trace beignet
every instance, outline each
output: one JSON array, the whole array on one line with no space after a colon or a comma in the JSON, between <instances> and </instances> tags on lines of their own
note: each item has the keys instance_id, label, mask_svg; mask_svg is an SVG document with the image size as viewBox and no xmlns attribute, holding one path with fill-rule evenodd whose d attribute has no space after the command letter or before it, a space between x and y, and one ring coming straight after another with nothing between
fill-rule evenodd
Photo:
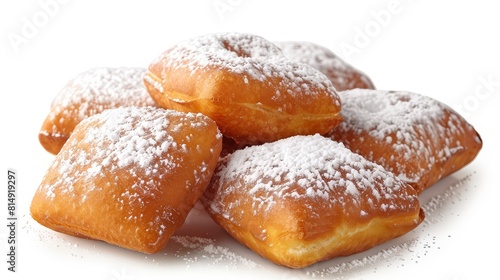
<instances>
[{"instance_id":1,"label":"beignet","mask_svg":"<svg viewBox=\"0 0 500 280\"><path fill-rule=\"evenodd\" d=\"M232 139L240 145L258 144L273 141L295 135L323 134L328 132L341 121L339 114L341 104L331 81L322 73L308 65L294 61L284 56L278 47L261 37L249 34L231 33L220 33L206 35L181 42L167 50L151 63L145 77L145 83L149 93L158 105L164 108L192 112L200 112L215 120L224 136Z\"/></svg>"},{"instance_id":2,"label":"beignet","mask_svg":"<svg viewBox=\"0 0 500 280\"><path fill-rule=\"evenodd\" d=\"M109 109L85 119L78 124L68 140L54 160L33 197L30 210L33 218L41 224L56 231L76 236L100 240L122 247L146 253L155 253L163 249L170 237L183 223L187 215L205 190L213 174L221 149L222 137L214 121L201 114L184 113L151 107L124 107L113 109Z\"/></svg>"},{"instance_id":3,"label":"beignet","mask_svg":"<svg viewBox=\"0 0 500 280\"><path fill-rule=\"evenodd\" d=\"M482 141L479 135L467 121L448 106L436 100L426 96L410 92L361 89L339 92L343 102L342 114L344 122L328 134L332 139L344 143L346 147L383 166L411 185L420 193L442 178L462 168L474 159L482 147Z\"/></svg>"},{"instance_id":4,"label":"beignet","mask_svg":"<svg viewBox=\"0 0 500 280\"><path fill-rule=\"evenodd\" d=\"M262 256L280 265L295 268L305 267L330 258L361 252L381 243L404 234L418 226L424 218L415 190L379 165L371 162L345 148L342 144L318 135L291 137L274 142L245 148L221 158L210 185L201 200L209 215L231 235L237 240Z\"/></svg>"}]
</instances>

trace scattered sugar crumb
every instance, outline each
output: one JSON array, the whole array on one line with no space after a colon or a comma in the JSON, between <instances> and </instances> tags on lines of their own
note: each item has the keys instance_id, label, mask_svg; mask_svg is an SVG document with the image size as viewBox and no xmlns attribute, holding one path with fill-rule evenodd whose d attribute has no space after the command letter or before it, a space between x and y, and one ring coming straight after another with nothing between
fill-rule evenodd
<instances>
[{"instance_id":1,"label":"scattered sugar crumb","mask_svg":"<svg viewBox=\"0 0 500 280\"><path fill-rule=\"evenodd\" d=\"M340 263L334 266L316 270L306 270L305 274L312 277L328 277L341 274L347 272L360 268L364 268L381 262L384 260L391 259L395 257L400 256L406 251L410 251L413 246L415 246L416 240L410 240L400 244L389 247L391 248L384 249L379 252L378 253L349 261Z\"/></svg>"},{"instance_id":2,"label":"scattered sugar crumb","mask_svg":"<svg viewBox=\"0 0 500 280\"><path fill-rule=\"evenodd\" d=\"M426 218L423 222L424 225L430 224L439 222L445 218L437 214L433 215L434 213L448 205L450 201L462 200L461 199L459 190L466 185L466 183L470 182L471 178L475 173L471 173L458 180L455 184L449 186L445 192L439 195L437 195L429 199L429 201L425 202L422 206L426 214Z\"/></svg>"},{"instance_id":3,"label":"scattered sugar crumb","mask_svg":"<svg viewBox=\"0 0 500 280\"><path fill-rule=\"evenodd\" d=\"M192 263L198 262L202 260L208 260L212 261L211 265L225 265L227 269L253 269L259 267L260 265L231 251L229 248L218 245L215 239L192 236L172 236L171 240L181 245L183 248L178 249L175 253L176 257L181 258L186 262L188 270ZM186 252L182 249L190 249Z\"/></svg>"}]
</instances>

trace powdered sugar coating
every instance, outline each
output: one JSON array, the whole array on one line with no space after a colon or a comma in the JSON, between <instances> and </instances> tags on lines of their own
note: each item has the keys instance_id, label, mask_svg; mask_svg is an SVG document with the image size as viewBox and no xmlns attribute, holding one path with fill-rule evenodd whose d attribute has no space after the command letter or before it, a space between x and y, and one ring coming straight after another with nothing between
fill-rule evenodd
<instances>
[{"instance_id":1,"label":"powdered sugar coating","mask_svg":"<svg viewBox=\"0 0 500 280\"><path fill-rule=\"evenodd\" d=\"M49 117L57 121L55 118L75 118L82 119L111 108L115 108L123 106L155 106L154 102L147 92L143 82L143 76L147 69L139 67L127 67L111 68L102 67L90 69L80 74L70 81L68 83L54 99Z\"/></svg>"},{"instance_id":2,"label":"powdered sugar coating","mask_svg":"<svg viewBox=\"0 0 500 280\"><path fill-rule=\"evenodd\" d=\"M415 125L419 124L423 125L432 126L444 116L444 112L445 106L437 101L428 97L421 95L403 91L377 91L356 89L344 92L341 95L343 100L345 100L342 115L346 118L343 125L352 127L361 131L367 131L378 140L383 141L388 141L399 140L399 142L404 141L410 144L412 140L410 134L415 131ZM398 133L398 139L389 140L384 137L391 133ZM444 132L444 128L436 127L433 131L435 136L439 136L440 131ZM451 130L460 129L452 124Z\"/></svg>"},{"instance_id":3,"label":"powdered sugar coating","mask_svg":"<svg viewBox=\"0 0 500 280\"><path fill-rule=\"evenodd\" d=\"M215 194L210 202L210 210L221 215L236 223L240 219L233 216L232 207L238 208L242 201L226 201L226 197L232 196L237 197L250 198L255 214L269 212L281 201L287 200L296 201L308 211L310 215L318 215L317 210L313 204L320 202L321 207L340 208L347 212L352 211L352 205L356 205L359 211L354 214L362 216L371 215L375 211L390 212L408 208L410 204L414 207L417 198L407 187L403 182L379 165L369 161L345 148L343 144L316 134L311 136L296 136L258 146L248 147L242 150L238 150L222 159L214 175L216 179L212 190ZM400 201L412 201L414 203L394 203ZM351 205L348 211L346 205Z\"/></svg>"},{"instance_id":4,"label":"powdered sugar coating","mask_svg":"<svg viewBox=\"0 0 500 280\"><path fill-rule=\"evenodd\" d=\"M206 68L222 69L229 72L243 75L243 79L248 83L250 79L270 83L269 78L279 78L282 84L288 88L288 94L315 94L317 90L329 90L335 94L335 89L327 77L309 65L293 61L283 55L280 49L272 43L261 37L249 34L235 33L216 33L202 36L181 42L160 56L153 64L163 61L167 68L188 68L193 74ZM276 92L277 96L284 93Z\"/></svg>"},{"instance_id":5,"label":"powdered sugar coating","mask_svg":"<svg viewBox=\"0 0 500 280\"><path fill-rule=\"evenodd\" d=\"M79 199L84 202L87 193L107 187L97 184L99 176L106 180L110 179L105 177L119 170L125 172L130 178L136 178L136 184L133 185L117 199L124 203L124 199L130 201L138 194L132 190L139 188L146 192L154 193L163 183L161 179L163 175L175 173L176 169L182 168L182 158L189 156L190 151L186 146L192 136L186 136L182 142L174 140L173 135L182 129L192 129L197 130L205 128L211 120L202 114L184 113L152 107L136 107L132 106L106 110L83 120L78 126L86 128L82 138L71 137L59 155L55 159L51 167L58 169L59 178L50 184L42 184L40 187L48 197L53 199L55 195L54 188L59 188L70 194L76 181L84 181L85 190ZM193 171L196 177L206 176L206 165L203 164ZM173 117L179 118L183 121L174 127L168 120ZM183 122L189 127L181 127ZM219 131L217 137L222 137Z\"/></svg>"},{"instance_id":6,"label":"powdered sugar coating","mask_svg":"<svg viewBox=\"0 0 500 280\"><path fill-rule=\"evenodd\" d=\"M392 156L386 154L382 157L374 156L376 151L362 154L366 157L382 165L405 181L411 183L417 183L435 167L449 159L455 154L463 151L467 148L464 142L466 135L474 135L476 143L482 143L470 124L446 105L430 97L406 91L389 91L362 89L356 89L339 93L343 103L341 114L345 121L332 131L333 139L344 142L356 152L360 152L351 142L358 144L365 140L369 142L373 140L363 138L360 134L366 133L380 143L390 147ZM355 140L344 138L346 131L353 131L355 135ZM376 149L377 145L372 142L372 149Z\"/></svg>"},{"instance_id":7,"label":"powdered sugar coating","mask_svg":"<svg viewBox=\"0 0 500 280\"><path fill-rule=\"evenodd\" d=\"M339 91L356 88L374 88L374 86L370 79L362 72L348 64L329 49L323 46L311 42L303 41L279 41L273 43L281 49L284 55L291 59L311 66L318 70L329 78L337 90Z\"/></svg>"}]
</instances>

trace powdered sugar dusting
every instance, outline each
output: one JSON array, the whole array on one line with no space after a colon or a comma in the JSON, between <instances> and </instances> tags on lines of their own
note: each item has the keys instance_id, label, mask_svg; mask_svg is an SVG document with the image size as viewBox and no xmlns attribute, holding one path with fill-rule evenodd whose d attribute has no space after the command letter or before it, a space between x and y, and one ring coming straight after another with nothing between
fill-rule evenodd
<instances>
[{"instance_id":1,"label":"powdered sugar dusting","mask_svg":"<svg viewBox=\"0 0 500 280\"><path fill-rule=\"evenodd\" d=\"M243 75L242 79L247 83L250 78L263 82L270 82L269 78L279 78L282 84L289 89L287 94L315 94L318 89L323 91L327 89L335 94L335 90L330 80L319 71L308 65L296 62L284 56L277 46L261 37L249 34L231 33L219 33L202 36L181 42L160 56L154 64L161 60L166 67L179 68L188 68L193 74L199 71L204 71L208 68L216 68Z\"/></svg>"},{"instance_id":2,"label":"powdered sugar dusting","mask_svg":"<svg viewBox=\"0 0 500 280\"><path fill-rule=\"evenodd\" d=\"M382 206L384 212L399 211L413 206L392 203L396 197L415 202L418 198L405 190L404 183L378 165L371 162L345 148L343 144L318 135L311 136L296 136L263 145L249 147L235 152L222 159L215 175L218 181L215 185L223 185L228 187L218 191L217 197L209 202L212 211L223 215L231 219L238 220L225 211L230 211L231 205L224 205L224 196L240 192L248 192L253 199L253 206L256 212L270 211L277 202L288 199L299 201L306 207L314 211L313 207L308 205L312 201L323 200L328 207L344 207L344 203L352 203L356 205L363 205L362 211L369 212ZM361 197L370 197L372 204L361 203Z\"/></svg>"},{"instance_id":3,"label":"powdered sugar dusting","mask_svg":"<svg viewBox=\"0 0 500 280\"><path fill-rule=\"evenodd\" d=\"M180 128L171 128L169 118L176 117L184 120L177 125L188 124L190 129L198 129L206 126L212 121L202 114L184 113L152 107L123 107L107 110L83 120L79 126L84 129L82 138L71 137L63 148L60 155L54 161L52 167L57 169L60 176L56 182L39 186L46 192L47 197L54 198L55 194L54 188L63 186L63 192L71 193L75 180L88 180L87 189L80 199L84 201L87 193L106 186L98 186L94 184L95 178L116 170L126 170L130 177L137 178L137 185L131 186L132 189L147 186L154 189L161 183L149 178L149 176L162 177L162 174L169 173L182 165L180 154L188 155L189 151L185 148L185 144L174 140L173 136ZM197 177L206 175L206 166L202 164L199 168L193 171ZM122 199L134 200L133 195L126 192L116 200L124 201ZM169 152L174 150L177 156ZM78 148L84 145L86 149Z\"/></svg>"},{"instance_id":4,"label":"powdered sugar dusting","mask_svg":"<svg viewBox=\"0 0 500 280\"><path fill-rule=\"evenodd\" d=\"M457 153L461 152L466 148L462 142L463 135L473 132L473 127L469 125L457 114L450 108L444 104L424 95L402 91L389 91L362 89L357 89L339 92L343 105L341 113L344 121L332 131L332 138L339 141L343 142L355 152L359 152L358 144L352 144L372 141L359 136L348 136L357 138L353 140L343 138L347 131L352 131L357 135L366 133L382 144L390 146L395 156L401 156L402 163L384 157L378 158L371 154L363 153L367 158L385 166L390 171L395 173L403 180L410 183L416 183L438 163L442 163ZM424 166L417 166L410 171L408 161L414 163L425 162ZM370 144L359 144L365 146Z\"/></svg>"},{"instance_id":5,"label":"powdered sugar dusting","mask_svg":"<svg viewBox=\"0 0 500 280\"><path fill-rule=\"evenodd\" d=\"M114 168L114 164L118 168L123 168L132 165L142 168L148 167L153 159L160 156L168 150L170 146L176 145L172 137L167 131L169 124L168 118L158 116L166 113L158 114L154 111L150 110L141 110L137 108L130 108L126 110L120 110L124 114L122 118L111 117L118 113L115 111L106 111L97 117L98 121L103 121L102 125L97 127L92 126L87 129L86 137L81 141L90 145L94 143L101 147L107 147L98 151L99 157L103 159L99 168ZM151 134L154 137L144 137Z\"/></svg>"},{"instance_id":6,"label":"powdered sugar dusting","mask_svg":"<svg viewBox=\"0 0 500 280\"><path fill-rule=\"evenodd\" d=\"M146 68L136 67L104 68L103 67L90 69L80 74L70 81L52 101L52 107L49 116L57 122L56 118L82 119L111 108L116 108L122 106L155 106L155 103L148 93L143 82L143 78Z\"/></svg>"},{"instance_id":7,"label":"powdered sugar dusting","mask_svg":"<svg viewBox=\"0 0 500 280\"><path fill-rule=\"evenodd\" d=\"M332 51L325 47L311 42L303 41L277 41L279 42L274 42L282 51L284 55L291 59L311 66L323 73L331 80L336 89L340 91L360 87L367 87L372 88L374 87L371 81L365 74L354 68L332 52Z\"/></svg>"},{"instance_id":8,"label":"powdered sugar dusting","mask_svg":"<svg viewBox=\"0 0 500 280\"><path fill-rule=\"evenodd\" d=\"M366 90L356 89L342 92L341 97L344 102L342 110L345 117L344 126L350 126L361 131L369 131L369 134L381 141L387 141L386 136L395 132L398 139L392 139L396 145L412 146L419 147L420 145L415 138L415 125L428 126L424 128L432 131L437 136L441 129L432 127L444 116L444 106L435 100L425 96L408 92L400 91L386 91ZM400 148L405 151L405 146ZM458 129L456 126L451 129Z\"/></svg>"}]
</instances>

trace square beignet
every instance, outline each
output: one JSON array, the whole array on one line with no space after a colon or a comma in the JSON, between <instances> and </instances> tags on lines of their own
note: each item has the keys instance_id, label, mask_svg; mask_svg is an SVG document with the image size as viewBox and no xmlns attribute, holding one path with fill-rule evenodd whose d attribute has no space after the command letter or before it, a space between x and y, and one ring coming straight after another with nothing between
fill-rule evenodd
<instances>
[{"instance_id":1,"label":"square beignet","mask_svg":"<svg viewBox=\"0 0 500 280\"><path fill-rule=\"evenodd\" d=\"M110 109L89 117L78 124L68 140L54 160L33 197L30 210L33 218L41 224L56 231L76 236L100 240L122 247L146 253L155 253L163 249L171 236L184 222L187 215L205 190L213 174L221 149L222 137L214 121L201 114L184 113L152 107L125 107L116 109Z\"/></svg>"},{"instance_id":2,"label":"square beignet","mask_svg":"<svg viewBox=\"0 0 500 280\"><path fill-rule=\"evenodd\" d=\"M479 135L472 125L452 109L446 105L430 97L406 91L392 91L361 89L340 92L343 107L341 113L344 120L340 125L332 130L328 135L334 140L344 143L346 147L370 160L380 164L416 189L419 194L442 178L460 169L472 161L482 148L482 141Z\"/></svg>"},{"instance_id":3,"label":"square beignet","mask_svg":"<svg viewBox=\"0 0 500 280\"><path fill-rule=\"evenodd\" d=\"M209 215L232 236L237 240L262 256L279 265L294 268L306 267L320 261L364 251L376 245L404 234L418 226L424 218L415 190L379 165L371 162L345 148L342 144L318 135L311 136L296 136L258 146L247 147L221 158L215 172L212 180L201 200Z\"/></svg>"},{"instance_id":4,"label":"square beignet","mask_svg":"<svg viewBox=\"0 0 500 280\"><path fill-rule=\"evenodd\" d=\"M144 81L149 94L160 107L187 112L200 112L213 119L225 137L233 139L237 143L243 145L261 144L296 135L311 135L316 133L325 134L341 122L340 113L341 105L335 89L328 77L310 65L298 62L285 56L276 45L262 37L251 34L229 32L209 34L180 42L168 49L151 62L144 77Z\"/></svg>"}]
</instances>

